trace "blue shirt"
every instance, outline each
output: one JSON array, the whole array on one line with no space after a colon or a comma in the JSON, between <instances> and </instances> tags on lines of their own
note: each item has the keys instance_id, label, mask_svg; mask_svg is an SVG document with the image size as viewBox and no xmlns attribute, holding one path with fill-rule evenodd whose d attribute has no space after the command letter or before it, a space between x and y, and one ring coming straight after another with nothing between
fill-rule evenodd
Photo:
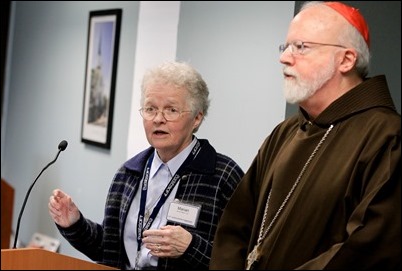
<instances>
[{"instance_id":1,"label":"blue shirt","mask_svg":"<svg viewBox=\"0 0 402 271\"><path fill-rule=\"evenodd\" d=\"M166 163L161 160L156 150L154 152L153 160L151 165L150 172L151 177L148 183L148 191L146 200L145 217L145 223L148 219L149 215L159 200L164 190L167 186L173 176L186 159L198 140L194 137L193 141L177 155ZM137 255L137 228L138 214L140 203L141 193L137 192L129 210L124 232L124 243L131 267L139 268L140 267L157 266L158 260L156 256L151 255L150 250L143 245L141 246L140 257L138 260L137 266L135 266ZM153 222L150 229L157 229L166 224L169 205L174 199L178 188L178 181ZM143 176L140 186L141 187L144 180Z\"/></svg>"}]
</instances>

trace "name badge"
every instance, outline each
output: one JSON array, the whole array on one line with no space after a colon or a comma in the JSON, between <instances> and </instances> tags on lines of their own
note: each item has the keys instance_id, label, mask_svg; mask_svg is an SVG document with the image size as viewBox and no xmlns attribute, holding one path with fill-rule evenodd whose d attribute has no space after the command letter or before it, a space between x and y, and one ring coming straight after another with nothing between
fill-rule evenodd
<instances>
[{"instance_id":1,"label":"name badge","mask_svg":"<svg viewBox=\"0 0 402 271\"><path fill-rule=\"evenodd\" d=\"M199 214L201 209L201 205L195 205L181 202L177 200L171 202L169 208L167 216L167 220L178 223L187 225L192 227L196 227L198 220Z\"/></svg>"}]
</instances>

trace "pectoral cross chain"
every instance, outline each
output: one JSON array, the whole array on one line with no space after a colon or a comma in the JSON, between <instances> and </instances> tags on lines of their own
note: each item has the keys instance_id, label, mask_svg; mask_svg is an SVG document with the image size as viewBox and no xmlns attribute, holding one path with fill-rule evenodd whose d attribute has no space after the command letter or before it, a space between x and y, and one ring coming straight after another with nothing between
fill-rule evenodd
<instances>
[{"instance_id":1,"label":"pectoral cross chain","mask_svg":"<svg viewBox=\"0 0 402 271\"><path fill-rule=\"evenodd\" d=\"M334 126L332 123L315 148L306 162L295 182L277 211L274 217L270 223L265 231L264 230L265 223L268 211L269 205L272 189L271 189L269 193L264 211L263 218L261 223L259 236L257 242L252 251L248 254L247 259L247 267L246 265L247 270L251 270L255 268L255 264L256 265L260 259L261 255L259 250L263 239L266 237L269 231L283 209L297 186L306 169L323 143Z\"/></svg>"},{"instance_id":2,"label":"pectoral cross chain","mask_svg":"<svg viewBox=\"0 0 402 271\"><path fill-rule=\"evenodd\" d=\"M260 254L259 248L260 244L256 244L253 249L249 254L247 258L247 265L246 270L252 270L255 266L255 265L258 261L259 260L261 255Z\"/></svg>"}]
</instances>

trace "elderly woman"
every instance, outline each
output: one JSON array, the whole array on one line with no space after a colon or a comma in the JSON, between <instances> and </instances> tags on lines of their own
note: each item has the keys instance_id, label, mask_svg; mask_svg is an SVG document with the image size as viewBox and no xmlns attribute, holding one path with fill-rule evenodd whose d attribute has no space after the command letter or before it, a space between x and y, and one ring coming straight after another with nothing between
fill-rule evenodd
<instances>
[{"instance_id":1,"label":"elderly woman","mask_svg":"<svg viewBox=\"0 0 402 271\"><path fill-rule=\"evenodd\" d=\"M208 87L198 72L188 64L177 62L167 62L147 72L143 78L140 110L147 139L151 146L124 163L115 175L109 190L105 208L104 220L102 225L93 222L83 216L68 194L58 189L54 190L49 202L49 212L60 232L73 246L96 262L123 269L187 269L208 269L215 231L225 206L244 174L238 164L229 157L217 152L206 139L198 139L194 134L200 126L209 108Z\"/></svg>"}]
</instances>

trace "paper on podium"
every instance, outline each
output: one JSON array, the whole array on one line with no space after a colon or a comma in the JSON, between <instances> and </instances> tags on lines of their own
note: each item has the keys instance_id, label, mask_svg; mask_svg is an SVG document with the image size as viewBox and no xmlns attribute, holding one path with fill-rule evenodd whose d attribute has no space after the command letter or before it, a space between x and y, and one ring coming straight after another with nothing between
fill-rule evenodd
<instances>
[{"instance_id":1,"label":"paper on podium","mask_svg":"<svg viewBox=\"0 0 402 271\"><path fill-rule=\"evenodd\" d=\"M60 245L60 241L59 240L43 234L39 233L34 233L29 244L28 243L28 247L33 248L40 248L54 252L57 252Z\"/></svg>"}]
</instances>

